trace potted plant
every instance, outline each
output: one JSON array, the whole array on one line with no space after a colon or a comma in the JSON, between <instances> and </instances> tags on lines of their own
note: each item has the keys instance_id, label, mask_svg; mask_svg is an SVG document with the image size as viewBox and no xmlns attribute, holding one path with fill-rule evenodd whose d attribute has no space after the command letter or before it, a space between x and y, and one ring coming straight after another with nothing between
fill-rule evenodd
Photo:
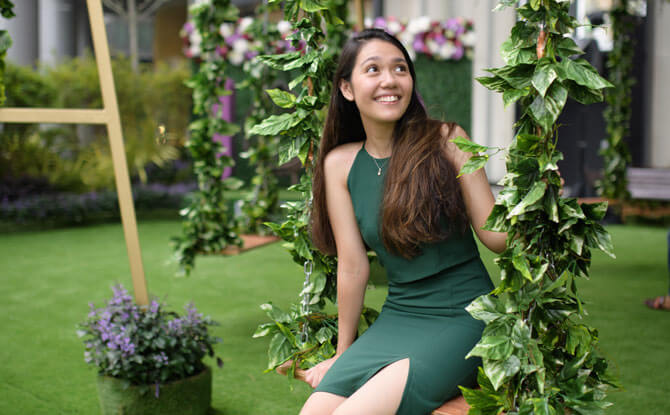
<instances>
[{"instance_id":1,"label":"potted plant","mask_svg":"<svg viewBox=\"0 0 670 415\"><path fill-rule=\"evenodd\" d=\"M91 302L88 317L79 326L78 334L83 340L85 347L84 360L98 369L97 385L102 414L145 415L157 414L204 415L210 410L212 371L202 361L206 355L214 357L213 346L222 340L209 334L207 327L218 324L197 311L192 304L187 305L185 316L165 309L163 304L154 299L149 306L138 306L121 284L113 287L114 294L104 307L97 308ZM217 357L218 366L222 365L221 359Z\"/></svg>"}]
</instances>

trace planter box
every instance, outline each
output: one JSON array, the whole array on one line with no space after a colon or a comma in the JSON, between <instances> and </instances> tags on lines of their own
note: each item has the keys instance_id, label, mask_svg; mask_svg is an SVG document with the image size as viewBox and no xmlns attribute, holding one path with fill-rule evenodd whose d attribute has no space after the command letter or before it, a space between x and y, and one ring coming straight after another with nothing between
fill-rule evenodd
<instances>
[{"instance_id":1,"label":"planter box","mask_svg":"<svg viewBox=\"0 0 670 415\"><path fill-rule=\"evenodd\" d=\"M159 398L155 394L155 385L130 385L126 382L116 378L105 376L98 376L98 394L102 415L206 415L210 409L212 390L212 376L211 369L207 367L201 373L188 378L160 385Z\"/></svg>"}]
</instances>

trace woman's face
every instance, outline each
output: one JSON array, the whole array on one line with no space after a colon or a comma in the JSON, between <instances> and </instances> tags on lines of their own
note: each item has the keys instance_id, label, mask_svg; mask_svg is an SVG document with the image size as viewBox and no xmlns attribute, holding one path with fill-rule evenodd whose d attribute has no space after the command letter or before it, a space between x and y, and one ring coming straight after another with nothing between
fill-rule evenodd
<instances>
[{"instance_id":1,"label":"woman's face","mask_svg":"<svg viewBox=\"0 0 670 415\"><path fill-rule=\"evenodd\" d=\"M402 52L391 43L377 39L373 39L362 45L356 58L350 81L342 80L340 84L340 89L345 98L350 101L354 101L360 113L363 124L367 128L379 124L394 123L402 117L410 102L413 89L413 82L408 65Z\"/></svg>"}]
</instances>

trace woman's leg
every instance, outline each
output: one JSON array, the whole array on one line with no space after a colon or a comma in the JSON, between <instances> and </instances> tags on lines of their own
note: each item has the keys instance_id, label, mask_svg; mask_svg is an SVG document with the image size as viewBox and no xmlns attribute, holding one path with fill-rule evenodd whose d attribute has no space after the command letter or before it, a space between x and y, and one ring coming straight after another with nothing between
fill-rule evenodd
<instances>
[{"instance_id":1,"label":"woman's leg","mask_svg":"<svg viewBox=\"0 0 670 415\"><path fill-rule=\"evenodd\" d=\"M334 410L333 415L392 415L396 414L400 404L407 380L409 371L410 364L409 357L395 362L387 366L381 370L353 394Z\"/></svg>"},{"instance_id":2,"label":"woman's leg","mask_svg":"<svg viewBox=\"0 0 670 415\"><path fill-rule=\"evenodd\" d=\"M324 392L313 392L304 405L300 412L300 415L331 415L337 407L345 401L347 397L340 396L335 394Z\"/></svg>"}]
</instances>

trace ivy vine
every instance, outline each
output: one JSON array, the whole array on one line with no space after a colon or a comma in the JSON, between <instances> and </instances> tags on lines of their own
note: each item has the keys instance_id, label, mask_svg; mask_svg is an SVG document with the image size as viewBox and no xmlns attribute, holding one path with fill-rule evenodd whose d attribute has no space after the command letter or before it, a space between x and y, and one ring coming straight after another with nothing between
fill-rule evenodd
<instances>
[{"instance_id":1,"label":"ivy vine","mask_svg":"<svg viewBox=\"0 0 670 415\"><path fill-rule=\"evenodd\" d=\"M606 211L606 202L580 205L575 198L560 197L561 183L557 163L563 156L557 149L557 120L569 96L585 105L603 100L602 89L612 87L586 60L574 57L583 53L567 35L579 24L568 14L570 2L557 0L531 0L516 9L520 18L500 50L507 65L487 70L493 75L477 79L487 88L501 93L506 106L519 101L522 115L515 125L515 137L508 150L504 186L484 227L489 230L508 233L507 248L496 260L501 272L501 283L492 293L479 297L467 309L473 317L486 323L482 338L468 355L481 357L484 362L478 377L480 389L461 389L471 408L470 413L492 415L504 412L509 415L600 414L610 404L604 400L607 387L617 385L608 370L608 363L598 349L598 331L583 321L585 313L576 282L588 276L592 249L599 249L614 257L610 236L599 223ZM488 147L456 142L464 151L487 152ZM469 161L469 171L482 166L488 157L484 154ZM515 5L515 0L501 0L496 10Z\"/></svg>"},{"instance_id":2,"label":"ivy vine","mask_svg":"<svg viewBox=\"0 0 670 415\"><path fill-rule=\"evenodd\" d=\"M251 93L251 107L244 123L244 131L250 147L239 156L249 160L249 164L255 166L254 175L251 179L251 193L243 202L241 208L242 214L238 220L238 228L245 233L264 234L270 230L264 225L279 208L279 190L278 181L274 171L277 162L278 142L278 136L250 134L251 128L277 111L265 92L268 86L273 84L277 78L277 71L270 69L259 60L253 59L244 63L243 68L246 77L238 88L247 88ZM256 18L247 30L262 46L262 53L272 53L269 49L275 40L282 37L276 27L268 24L266 20ZM277 9L277 5L263 4L256 11L257 17Z\"/></svg>"},{"instance_id":3,"label":"ivy vine","mask_svg":"<svg viewBox=\"0 0 670 415\"><path fill-rule=\"evenodd\" d=\"M609 72L609 79L614 86L605 95L607 106L604 115L607 125L607 145L601 149L599 153L603 159L603 178L596 183L599 193L607 199L622 202L630 198L630 194L627 189L627 176L626 169L631 161L631 156L627 145L623 139L629 135L632 109L632 88L635 83L635 79L632 75L634 51L634 20L629 11L629 0L616 0L610 14L613 35L613 50L608 54L607 65Z\"/></svg>"},{"instance_id":4,"label":"ivy vine","mask_svg":"<svg viewBox=\"0 0 670 415\"><path fill-rule=\"evenodd\" d=\"M224 193L227 190L240 188L242 182L232 177L222 181L223 168L234 165L232 158L224 154L220 143L212 139L216 133L226 136L235 134L238 130L238 126L221 119L220 97L230 94L225 88L226 61L219 55L217 48L223 41L218 29L223 22L235 22L238 17L238 9L231 4L230 0L207 0L193 5L189 10L196 28L202 35L202 60L196 73L187 81L187 85L193 89L193 113L198 118L189 125L190 137L186 145L192 156L194 172L198 183L198 190L194 193L191 204L179 212L182 217L182 235L172 238L175 255L180 267L178 275L188 275L194 266L196 255L220 252L229 245L241 246L242 242L234 230L233 218L228 213Z\"/></svg>"},{"instance_id":5,"label":"ivy vine","mask_svg":"<svg viewBox=\"0 0 670 415\"><path fill-rule=\"evenodd\" d=\"M295 76L289 83L289 91L271 89L266 92L277 106L292 111L268 117L250 129L250 134L279 136L279 164L283 164L297 156L306 170L298 184L290 188L302 193L302 200L283 204L288 214L283 223L266 223L285 242L285 246L297 264L310 268L311 273L300 295L306 300L302 308L293 304L287 313L270 303L261 306L273 322L259 325L254 337L272 336L268 352L268 372L286 361L293 361L288 373L290 380L296 367L307 368L334 355L337 338L337 316L325 313L326 301L336 303L336 258L324 255L313 246L308 230L314 157L318 149L326 109L330 100L331 81L335 66L336 53L346 38L345 12L347 3L342 0L287 0L283 2L285 19L291 22L294 30L290 38L295 48L305 45L301 50L282 54L259 56L260 60L272 69L289 72ZM358 331L363 332L379 313L364 306ZM270 0L271 5L280 1Z\"/></svg>"},{"instance_id":6,"label":"ivy vine","mask_svg":"<svg viewBox=\"0 0 670 415\"><path fill-rule=\"evenodd\" d=\"M5 30L0 30L0 106L4 105L5 99L5 88L4 83L5 65L5 61L7 50L11 47L12 43L9 33ZM12 2L8 0L0 0L0 14L3 18L8 19L15 16L13 9L14 6Z\"/></svg>"}]
</instances>

